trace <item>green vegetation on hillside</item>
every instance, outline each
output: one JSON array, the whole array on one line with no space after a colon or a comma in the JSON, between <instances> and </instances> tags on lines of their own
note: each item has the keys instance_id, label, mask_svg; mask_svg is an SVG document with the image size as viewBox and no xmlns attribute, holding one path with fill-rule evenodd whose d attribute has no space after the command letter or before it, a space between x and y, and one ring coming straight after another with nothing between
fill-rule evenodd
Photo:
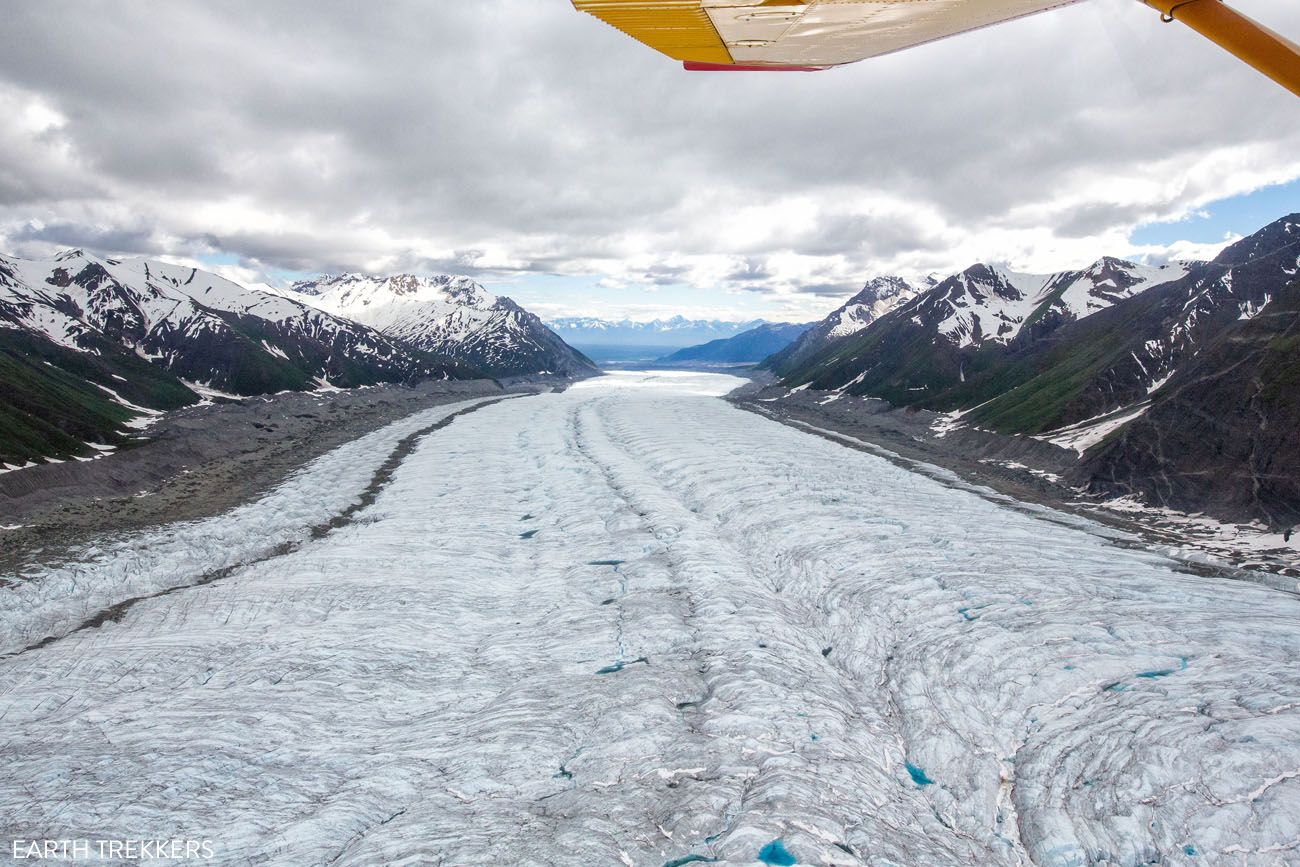
<instances>
[{"instance_id":1,"label":"green vegetation on hillside","mask_svg":"<svg viewBox=\"0 0 1300 867\"><path fill-rule=\"evenodd\" d=\"M87 454L86 441L119 446L129 442L121 432L122 424L136 415L95 384L108 388L133 404L159 410L174 409L197 401L197 396L164 370L104 342L99 354L81 353L59 346L41 336L5 327L0 330L0 462L19 465L46 457L64 458Z\"/></svg>"}]
</instances>

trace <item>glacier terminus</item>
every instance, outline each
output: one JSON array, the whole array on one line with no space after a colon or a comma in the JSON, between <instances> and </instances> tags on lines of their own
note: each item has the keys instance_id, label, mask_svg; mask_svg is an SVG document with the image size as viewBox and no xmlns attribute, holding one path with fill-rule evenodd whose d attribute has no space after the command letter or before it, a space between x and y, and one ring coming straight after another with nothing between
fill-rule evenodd
<instances>
[{"instance_id":1,"label":"glacier terminus","mask_svg":"<svg viewBox=\"0 0 1300 867\"><path fill-rule=\"evenodd\" d=\"M726 375L650 372L609 374L550 394L471 401L427 411L318 458L260 501L216 517L107 540L70 561L0 579L0 838L204 839L221 864L684 865L692 863L858 865L1300 865L1300 600L1295 592L1199 573L1069 515L1019 508L739 409L720 398L742 382Z\"/></svg>"}]
</instances>

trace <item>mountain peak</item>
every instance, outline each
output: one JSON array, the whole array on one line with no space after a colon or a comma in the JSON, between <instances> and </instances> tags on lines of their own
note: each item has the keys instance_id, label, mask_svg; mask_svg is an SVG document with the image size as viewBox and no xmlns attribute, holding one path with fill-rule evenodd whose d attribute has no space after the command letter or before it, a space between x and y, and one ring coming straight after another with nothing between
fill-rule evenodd
<instances>
[{"instance_id":1,"label":"mountain peak","mask_svg":"<svg viewBox=\"0 0 1300 867\"><path fill-rule=\"evenodd\" d=\"M1213 260L1215 264L1231 266L1243 265L1261 257L1269 255L1300 242L1300 213L1294 213L1276 220L1254 233L1227 247Z\"/></svg>"},{"instance_id":2,"label":"mountain peak","mask_svg":"<svg viewBox=\"0 0 1300 867\"><path fill-rule=\"evenodd\" d=\"M1012 278L1015 274L1003 266L989 263L979 262L971 265L954 277L966 285L974 284L984 286L1000 286L1010 284Z\"/></svg>"},{"instance_id":3,"label":"mountain peak","mask_svg":"<svg viewBox=\"0 0 1300 867\"><path fill-rule=\"evenodd\" d=\"M297 282L291 286L292 291L319 299L322 306L368 306L409 303L447 303L482 308L490 307L499 300L473 279L462 275L421 276L407 273L388 275L373 275L357 273L345 273L337 275L324 275L317 279Z\"/></svg>"},{"instance_id":4,"label":"mountain peak","mask_svg":"<svg viewBox=\"0 0 1300 867\"><path fill-rule=\"evenodd\" d=\"M775 371L781 372L793 369L818 353L834 342L862 331L886 314L903 306L934 286L937 281L928 278L916 284L897 276L886 275L870 278L858 293L822 320L804 331L794 342L771 357L765 364Z\"/></svg>"},{"instance_id":5,"label":"mountain peak","mask_svg":"<svg viewBox=\"0 0 1300 867\"><path fill-rule=\"evenodd\" d=\"M914 287L906 280L900 277L890 275L875 277L868 280L860 291L847 302L847 304L874 304L878 302L899 297L914 291Z\"/></svg>"},{"instance_id":6,"label":"mountain peak","mask_svg":"<svg viewBox=\"0 0 1300 867\"><path fill-rule=\"evenodd\" d=\"M1117 269L1128 270L1132 270L1140 267L1134 262L1107 255L1100 258L1086 269L1087 272L1111 270Z\"/></svg>"},{"instance_id":7,"label":"mountain peak","mask_svg":"<svg viewBox=\"0 0 1300 867\"><path fill-rule=\"evenodd\" d=\"M347 273L294 284L293 291L310 298L310 304L335 315L364 324L417 348L468 362L493 375L515 375L548 372L560 375L586 375L595 371L588 361L563 343L532 314L508 298L495 296L472 278L462 275L421 276L412 274L374 275Z\"/></svg>"},{"instance_id":8,"label":"mountain peak","mask_svg":"<svg viewBox=\"0 0 1300 867\"><path fill-rule=\"evenodd\" d=\"M939 284L950 298L969 295L979 304L991 296L1008 301L1020 301L1037 293L1047 281L1046 276L1017 273L1002 266L983 263L977 263Z\"/></svg>"}]
</instances>

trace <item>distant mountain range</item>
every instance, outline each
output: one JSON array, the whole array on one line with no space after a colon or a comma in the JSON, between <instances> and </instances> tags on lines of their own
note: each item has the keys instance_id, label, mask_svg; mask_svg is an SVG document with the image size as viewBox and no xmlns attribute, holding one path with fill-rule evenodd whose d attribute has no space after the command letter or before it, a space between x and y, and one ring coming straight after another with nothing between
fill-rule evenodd
<instances>
[{"instance_id":1,"label":"distant mountain range","mask_svg":"<svg viewBox=\"0 0 1300 867\"><path fill-rule=\"evenodd\" d=\"M496 298L465 278L328 278L279 295L250 290L208 272L146 259L115 260L74 250L45 261L0 257L0 471L50 459L82 458L124 446L153 415L210 398L424 380L549 373L573 377L597 372L593 364L569 348L532 315L507 299Z\"/></svg>"},{"instance_id":2,"label":"distant mountain range","mask_svg":"<svg viewBox=\"0 0 1300 867\"><path fill-rule=\"evenodd\" d=\"M581 376L598 372L593 362L569 346L535 316L508 298L495 296L468 277L418 277L410 275L379 277L348 274L295 283L287 294L340 317L363 323L418 349L454 358L497 377L534 374Z\"/></svg>"},{"instance_id":3,"label":"distant mountain range","mask_svg":"<svg viewBox=\"0 0 1300 867\"><path fill-rule=\"evenodd\" d=\"M614 321L595 318L574 317L549 320L547 324L565 341L577 347L598 346L643 346L669 348L682 348L731 337L767 323L760 319L741 322L689 319L679 315L666 319L658 319L647 322L638 322L626 319Z\"/></svg>"},{"instance_id":4,"label":"distant mountain range","mask_svg":"<svg viewBox=\"0 0 1300 867\"><path fill-rule=\"evenodd\" d=\"M769 323L754 328L732 337L714 340L707 343L679 350L661 359L665 364L723 364L756 363L789 346L810 328L813 324Z\"/></svg>"},{"instance_id":5,"label":"distant mountain range","mask_svg":"<svg viewBox=\"0 0 1300 867\"><path fill-rule=\"evenodd\" d=\"M1294 359L1300 344L1296 312L1300 249L1300 215L1291 215L1226 248L1213 262L1185 262L1153 267L1107 257L1082 270L1045 275L1024 275L980 263L915 295L859 331L827 340L809 353L777 355L767 362L787 386L882 398L894 405L954 413L952 424L1052 441L1081 453L1076 481L1100 493L1139 494L1148 501L1190 511L1215 506L1220 514L1281 524L1300 520L1300 381Z\"/></svg>"}]
</instances>

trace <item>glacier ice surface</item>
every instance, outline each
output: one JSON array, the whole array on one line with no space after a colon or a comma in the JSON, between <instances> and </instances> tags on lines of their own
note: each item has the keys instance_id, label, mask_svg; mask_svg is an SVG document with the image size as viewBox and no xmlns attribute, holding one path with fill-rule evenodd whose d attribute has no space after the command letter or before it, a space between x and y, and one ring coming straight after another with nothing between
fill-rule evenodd
<instances>
[{"instance_id":1,"label":"glacier ice surface","mask_svg":"<svg viewBox=\"0 0 1300 867\"><path fill-rule=\"evenodd\" d=\"M176 527L51 571L26 594L9 588L0 628L10 648L120 596L184 584L193 573L236 564L222 579L144 600L113 620L0 660L0 838L211 838L221 864L750 864L993 865L1298 864L1300 856L1300 599L1276 589L1181 573L1170 559L1116 546L1085 524L1050 521L718 401L737 381L709 374L609 375L557 393L486 405L422 440L371 505L322 538L302 538L303 527L354 499L398 437L429 423L425 417L314 467L267 498L275 507ZM283 538L297 541L289 554L263 556Z\"/></svg>"}]
</instances>

